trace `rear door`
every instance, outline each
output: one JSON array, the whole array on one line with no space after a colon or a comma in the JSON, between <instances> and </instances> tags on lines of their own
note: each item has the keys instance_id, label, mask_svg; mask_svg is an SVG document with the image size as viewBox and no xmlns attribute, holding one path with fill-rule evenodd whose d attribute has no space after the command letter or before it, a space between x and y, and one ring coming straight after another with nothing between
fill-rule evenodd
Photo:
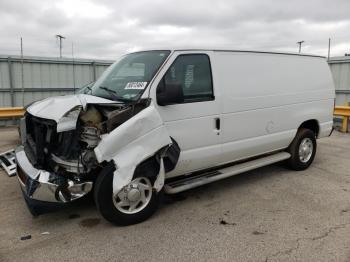
<instances>
[{"instance_id":1,"label":"rear door","mask_svg":"<svg viewBox=\"0 0 350 262\"><path fill-rule=\"evenodd\" d=\"M214 166L220 162L221 149L220 140L220 118L219 103L213 81L211 63L212 52L175 52L161 72L158 81L163 77L166 84L176 83L181 84L184 95L184 102L182 103L164 106L157 105L160 114L170 134L177 142L181 149L180 159L175 169L167 175L170 177Z\"/></svg>"}]
</instances>

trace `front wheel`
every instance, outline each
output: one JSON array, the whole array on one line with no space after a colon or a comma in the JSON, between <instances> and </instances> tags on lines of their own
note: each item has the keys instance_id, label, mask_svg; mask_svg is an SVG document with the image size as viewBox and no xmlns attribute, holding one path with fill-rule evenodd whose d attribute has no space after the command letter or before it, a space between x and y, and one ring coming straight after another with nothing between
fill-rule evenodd
<instances>
[{"instance_id":1,"label":"front wheel","mask_svg":"<svg viewBox=\"0 0 350 262\"><path fill-rule=\"evenodd\" d=\"M287 160L287 163L290 168L297 171L306 169L310 166L314 159L316 152L316 148L317 146L315 133L309 129L304 128L300 128L291 144L287 150L291 155L290 159Z\"/></svg>"},{"instance_id":2,"label":"front wheel","mask_svg":"<svg viewBox=\"0 0 350 262\"><path fill-rule=\"evenodd\" d=\"M96 181L94 192L94 197L97 207L104 218L108 221L118 225L129 225L142 222L147 219L157 210L159 202L160 194L162 192L157 193L153 188L153 178L139 176L133 178L133 180L119 192L115 195L113 195L113 171L107 168L101 172Z\"/></svg>"}]
</instances>

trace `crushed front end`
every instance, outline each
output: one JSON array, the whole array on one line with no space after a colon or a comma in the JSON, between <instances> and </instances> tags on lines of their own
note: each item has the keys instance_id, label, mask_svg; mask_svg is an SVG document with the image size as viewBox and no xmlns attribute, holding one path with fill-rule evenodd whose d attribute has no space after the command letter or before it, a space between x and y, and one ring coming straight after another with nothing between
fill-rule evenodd
<instances>
[{"instance_id":1,"label":"crushed front end","mask_svg":"<svg viewBox=\"0 0 350 262\"><path fill-rule=\"evenodd\" d=\"M118 103L72 105L70 109L58 118L53 117L49 110L57 110L57 100L55 108L51 108L53 103L48 103L46 110L51 119L44 118L43 113L35 115L31 114L36 110L28 110L21 122L20 127L21 140L22 144L16 149L15 154L17 165L17 176L26 202L32 214L37 215L53 210L86 195L92 190L94 181L105 163L98 163L94 150L99 143L103 135L108 133L148 105L146 102L135 105L129 105Z\"/></svg>"},{"instance_id":2,"label":"crushed front end","mask_svg":"<svg viewBox=\"0 0 350 262\"><path fill-rule=\"evenodd\" d=\"M52 120L39 118L31 115L28 113L21 123L22 145L17 148L15 154L17 166L17 175L28 206L31 212L35 215L42 213L63 203L69 202L82 197L92 190L92 185L91 177L87 174L91 166L84 164L78 162L87 161L88 155L92 153L87 149L81 152L82 148L79 144L78 134L78 130L57 133L57 124Z\"/></svg>"}]
</instances>

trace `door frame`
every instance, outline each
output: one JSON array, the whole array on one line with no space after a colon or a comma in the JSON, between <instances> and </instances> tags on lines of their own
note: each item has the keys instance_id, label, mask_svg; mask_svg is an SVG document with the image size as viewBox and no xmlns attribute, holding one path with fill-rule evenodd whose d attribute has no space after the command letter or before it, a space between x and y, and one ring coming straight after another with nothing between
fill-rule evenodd
<instances>
[{"instance_id":1,"label":"door frame","mask_svg":"<svg viewBox=\"0 0 350 262\"><path fill-rule=\"evenodd\" d=\"M176 111L169 111L172 120L168 121L164 120L165 124L178 121L185 121L191 119L191 114L194 119L213 117L213 124L205 123L214 129L209 131L208 130L207 135L212 136L209 132L213 132L214 136L212 138L215 142L210 146L198 147L199 151L198 156L194 156L197 148L194 148L186 151L185 156L189 156L190 161L200 161L201 156L200 151L202 147L203 159L207 159L210 154L209 148L212 147L213 157L213 162L216 158L214 165L220 165L221 161L221 138L220 133L214 133L215 118L221 117L220 106L220 93L215 84L215 71L213 66L214 56L214 51L209 51L187 50L185 51L173 51L169 56L166 62L159 71L150 85L149 95L152 99L156 108L157 108L161 115L164 114L164 107L157 104L156 99L156 90L159 83L172 65L179 56L184 55L202 54L208 56L211 73L212 88L214 96L212 100L191 102L178 104L190 108L192 104L213 103L211 107L203 107L199 115L197 111L189 112L188 117L182 118L176 118ZM190 164L188 169L182 166L181 160L186 161L185 159L181 159L181 152L180 155L180 167L177 171L177 168L168 174L167 177L172 177L185 174L189 172L193 172L208 168L203 162L203 168L197 168L192 170ZM195 166L202 165L198 162L193 165ZM168 107L173 107L170 104Z\"/></svg>"}]
</instances>

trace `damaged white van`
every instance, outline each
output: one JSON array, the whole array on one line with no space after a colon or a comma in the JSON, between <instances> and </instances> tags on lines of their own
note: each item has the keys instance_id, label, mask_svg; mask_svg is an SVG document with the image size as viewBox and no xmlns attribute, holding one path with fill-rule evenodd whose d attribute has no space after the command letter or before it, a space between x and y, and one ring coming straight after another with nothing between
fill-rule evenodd
<instances>
[{"instance_id":1,"label":"damaged white van","mask_svg":"<svg viewBox=\"0 0 350 262\"><path fill-rule=\"evenodd\" d=\"M215 50L152 50L127 54L108 68L96 83L83 89L81 94L49 98L35 103L29 106L20 126L22 144L16 149L17 175L26 201L32 214L39 214L57 205L63 205L80 198L92 191L97 206L103 217L110 222L121 225L138 223L150 217L156 210L162 192L173 194L222 179L240 173L284 160L294 170L304 170L312 163L316 152L316 139L329 136L332 130L333 110L335 93L330 70L324 57L297 54L245 51Z\"/></svg>"}]
</instances>

